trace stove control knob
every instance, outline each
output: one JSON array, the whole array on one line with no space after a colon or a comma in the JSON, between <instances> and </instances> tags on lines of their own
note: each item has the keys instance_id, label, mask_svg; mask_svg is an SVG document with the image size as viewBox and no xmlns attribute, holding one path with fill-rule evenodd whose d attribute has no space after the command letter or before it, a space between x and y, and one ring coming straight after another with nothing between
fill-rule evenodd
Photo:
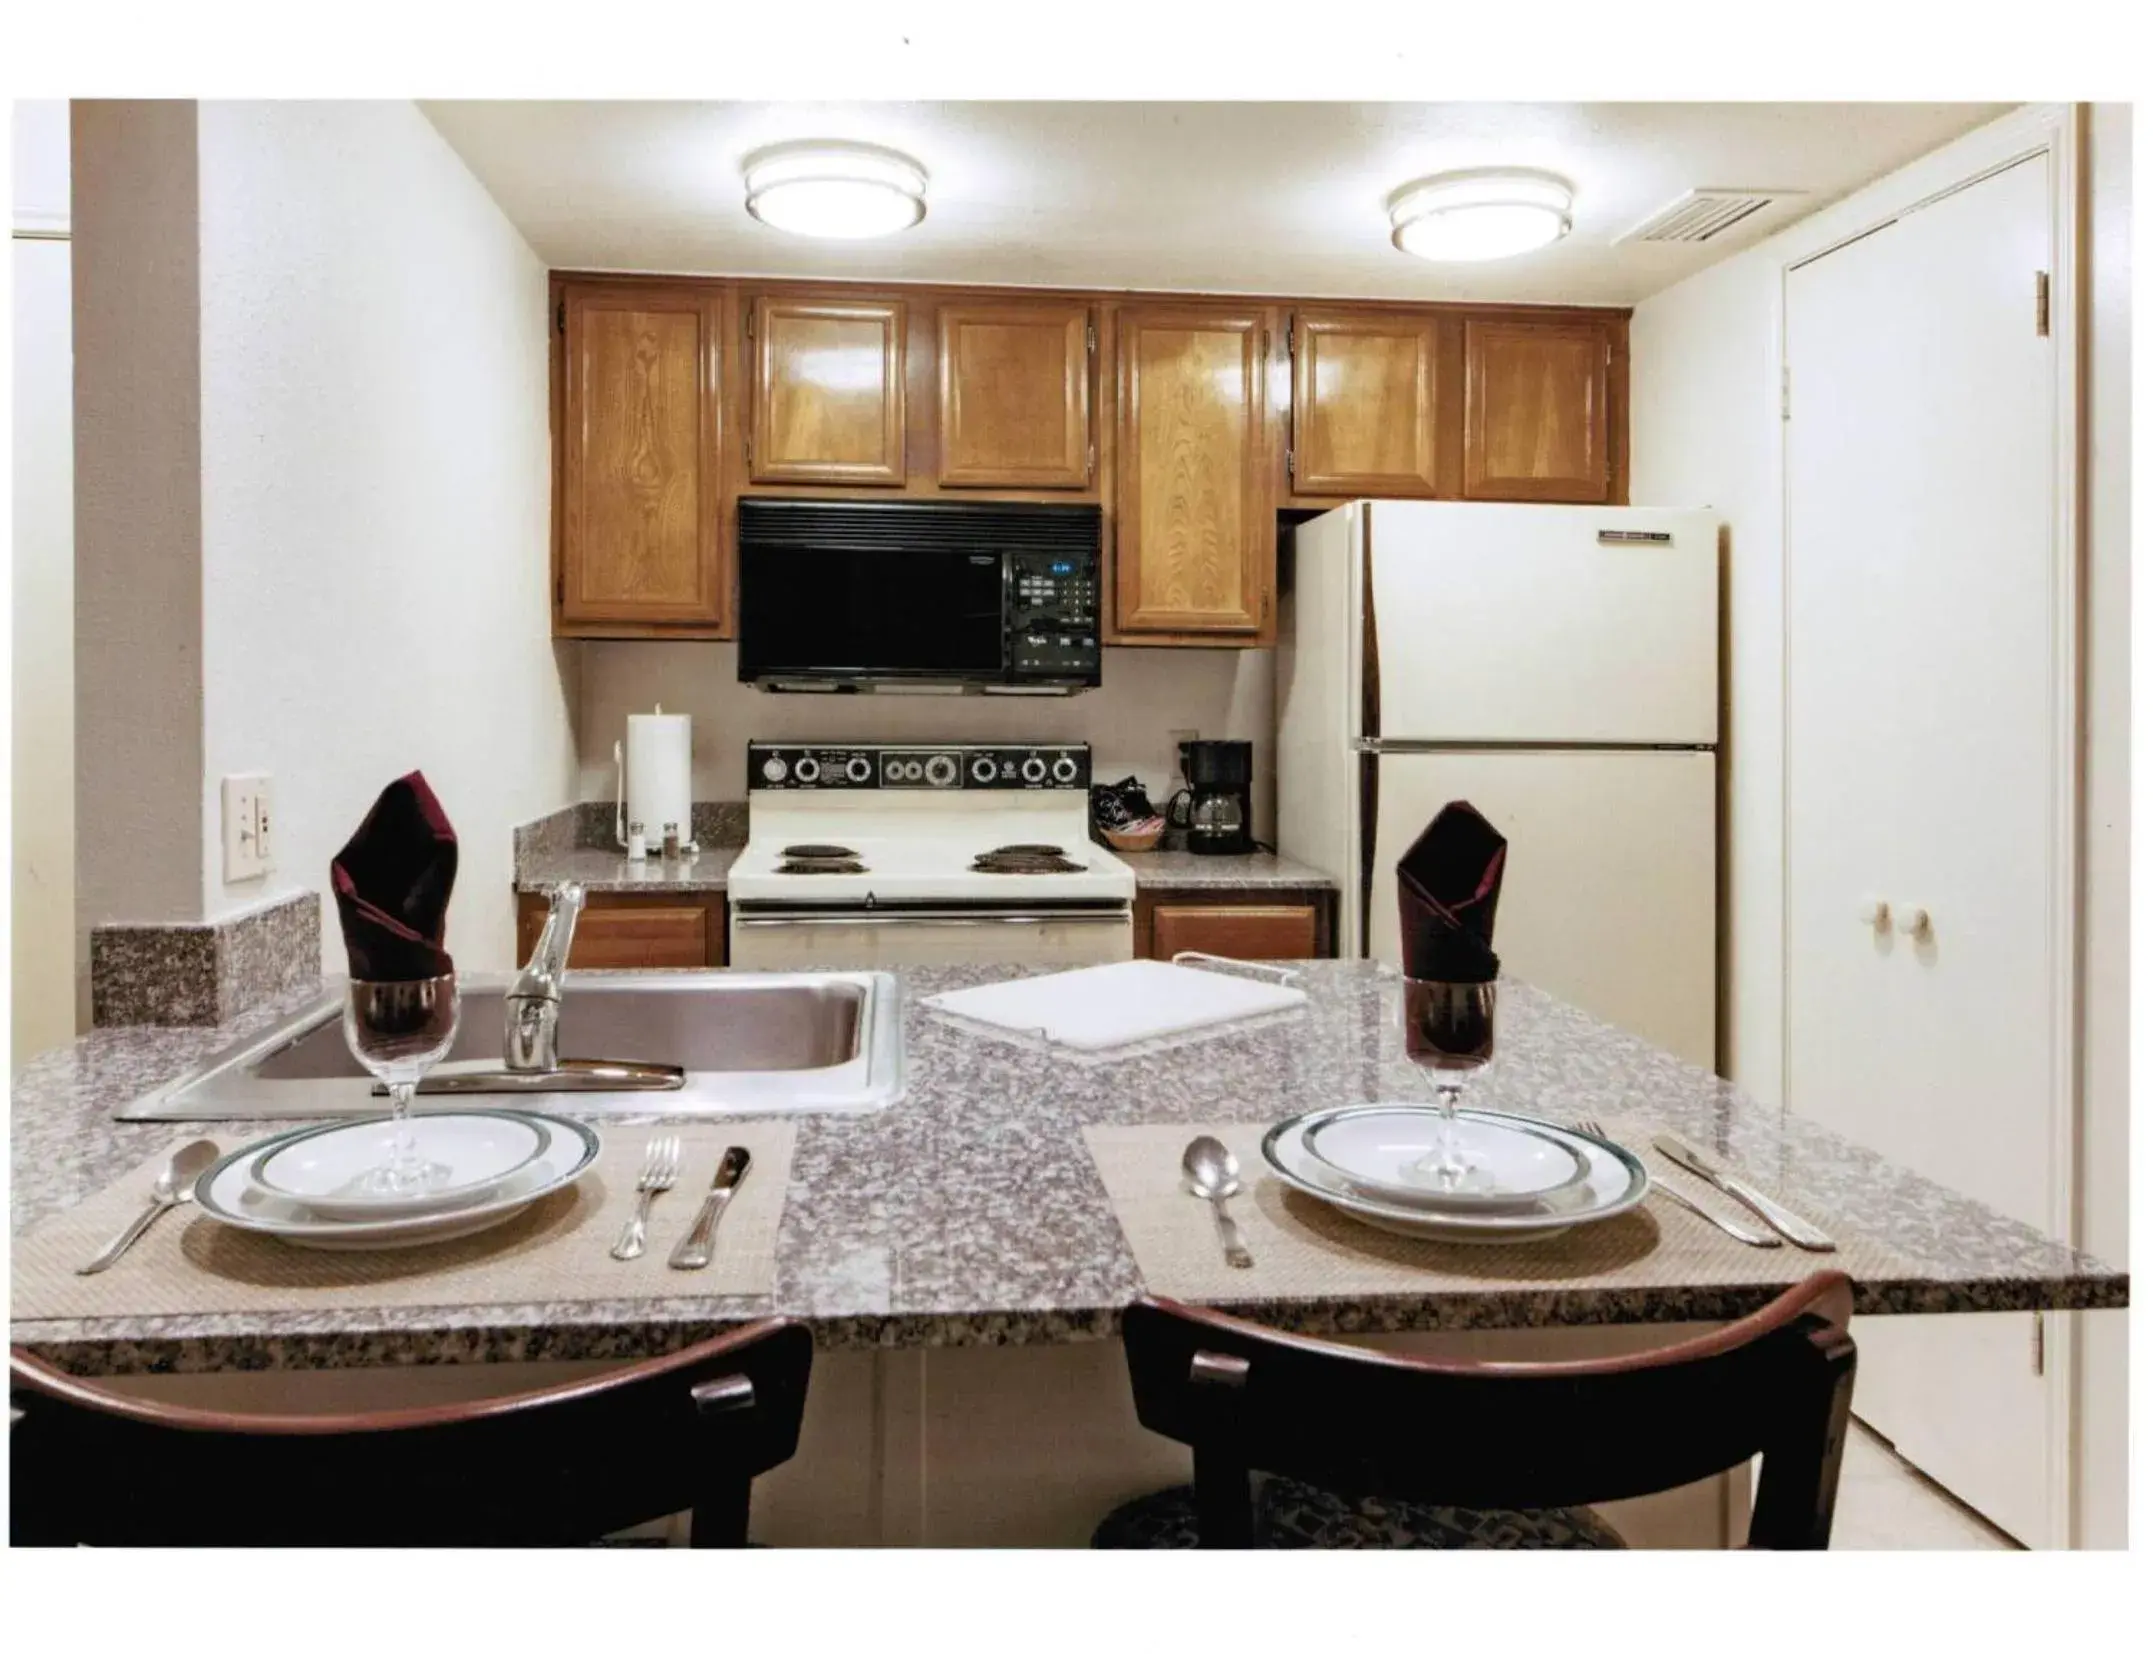
<instances>
[{"instance_id":1,"label":"stove control knob","mask_svg":"<svg viewBox=\"0 0 2153 1654\"><path fill-rule=\"evenodd\" d=\"M810 756L802 756L794 765L795 780L803 784L812 784L820 778L821 768L819 761Z\"/></svg>"},{"instance_id":2,"label":"stove control knob","mask_svg":"<svg viewBox=\"0 0 2153 1654\"><path fill-rule=\"evenodd\" d=\"M865 755L855 755L847 762L845 774L848 780L854 784L863 785L869 782L873 775L873 765Z\"/></svg>"},{"instance_id":3,"label":"stove control knob","mask_svg":"<svg viewBox=\"0 0 2153 1654\"><path fill-rule=\"evenodd\" d=\"M1074 784L1078 774L1078 764L1072 756L1064 754L1055 760L1052 769L1053 778L1057 784L1065 786Z\"/></svg>"},{"instance_id":4,"label":"stove control knob","mask_svg":"<svg viewBox=\"0 0 2153 1654\"><path fill-rule=\"evenodd\" d=\"M949 754L936 754L928 759L925 766L925 777L930 786L949 787L956 783L958 776L957 760Z\"/></svg>"},{"instance_id":5,"label":"stove control knob","mask_svg":"<svg viewBox=\"0 0 2153 1654\"><path fill-rule=\"evenodd\" d=\"M1045 778L1047 770L1044 760L1034 754L1024 760L1021 769L1022 778L1028 783L1037 784Z\"/></svg>"},{"instance_id":6,"label":"stove control knob","mask_svg":"<svg viewBox=\"0 0 2153 1654\"><path fill-rule=\"evenodd\" d=\"M996 764L990 756L980 755L973 759L970 766L970 775L976 785L985 786L993 784L996 774Z\"/></svg>"},{"instance_id":7,"label":"stove control knob","mask_svg":"<svg viewBox=\"0 0 2153 1654\"><path fill-rule=\"evenodd\" d=\"M773 754L765 759L760 769L765 780L774 784L783 782L790 771L785 759Z\"/></svg>"}]
</instances>

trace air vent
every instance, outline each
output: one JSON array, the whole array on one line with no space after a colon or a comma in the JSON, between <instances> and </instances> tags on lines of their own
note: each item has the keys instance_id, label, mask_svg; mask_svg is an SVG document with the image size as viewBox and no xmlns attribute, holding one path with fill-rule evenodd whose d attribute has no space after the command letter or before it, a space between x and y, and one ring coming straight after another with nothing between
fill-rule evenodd
<instances>
[{"instance_id":1,"label":"air vent","mask_svg":"<svg viewBox=\"0 0 2153 1654\"><path fill-rule=\"evenodd\" d=\"M1615 246L1631 242L1694 243L1709 241L1777 203L1805 192L1774 190L1694 189L1615 239Z\"/></svg>"}]
</instances>

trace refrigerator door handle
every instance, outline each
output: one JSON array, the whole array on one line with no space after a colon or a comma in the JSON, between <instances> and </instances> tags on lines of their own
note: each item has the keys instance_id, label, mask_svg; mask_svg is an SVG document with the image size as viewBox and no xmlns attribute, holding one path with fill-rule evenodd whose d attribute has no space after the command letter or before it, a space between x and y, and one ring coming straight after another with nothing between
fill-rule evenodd
<instances>
[{"instance_id":1,"label":"refrigerator door handle","mask_svg":"<svg viewBox=\"0 0 2153 1654\"><path fill-rule=\"evenodd\" d=\"M1358 852L1358 949L1354 957L1365 959L1372 957L1370 919L1373 896L1379 796L1379 743L1357 743L1360 751L1360 822Z\"/></svg>"}]
</instances>

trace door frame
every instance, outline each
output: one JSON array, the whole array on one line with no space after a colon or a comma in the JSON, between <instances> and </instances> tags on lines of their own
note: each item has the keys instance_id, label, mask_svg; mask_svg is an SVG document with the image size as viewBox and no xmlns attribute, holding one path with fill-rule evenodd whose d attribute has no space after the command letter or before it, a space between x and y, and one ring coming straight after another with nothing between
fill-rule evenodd
<instances>
[{"instance_id":1,"label":"door frame","mask_svg":"<svg viewBox=\"0 0 2153 1654\"><path fill-rule=\"evenodd\" d=\"M1772 324L1783 388L1789 384L1786 284L1793 271L2012 166L2040 157L2048 168L2053 256L2048 319L2055 348L2054 511L2052 525L2052 720L2059 763L2051 824L2054 877L2049 905L2054 1046L2049 1107L2052 1161L2047 1230L2054 1239L2078 1245L2077 1158L2083 1108L2079 1067L2079 850L2084 782L2083 688L2082 395L2085 105L2030 105L1954 142L1784 233L1772 303ZM1792 854L1793 560L1786 417L1772 455L1781 509L1781 936L1780 953L1781 1095L1791 1103ZM2045 1341L2046 1369L2052 1379L2048 1411L2051 1514L2047 1543L2060 1548L2075 1543L2072 1340L2058 1321Z\"/></svg>"}]
</instances>

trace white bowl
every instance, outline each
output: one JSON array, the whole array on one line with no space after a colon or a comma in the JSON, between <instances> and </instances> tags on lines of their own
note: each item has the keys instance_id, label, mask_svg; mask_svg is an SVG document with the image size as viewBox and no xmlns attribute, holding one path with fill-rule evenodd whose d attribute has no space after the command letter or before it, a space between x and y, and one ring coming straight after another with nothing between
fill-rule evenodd
<instances>
[{"instance_id":1,"label":"white bowl","mask_svg":"<svg viewBox=\"0 0 2153 1654\"><path fill-rule=\"evenodd\" d=\"M360 1179L389 1159L395 1126L386 1116L340 1122L303 1131L275 1142L248 1165L250 1183L267 1193L299 1204L324 1219L363 1222L475 1205L535 1162L546 1150L550 1139L539 1121L512 1111L473 1110L412 1115L409 1120L419 1159L446 1168L446 1176L432 1188L383 1193L359 1187Z\"/></svg>"}]
</instances>

